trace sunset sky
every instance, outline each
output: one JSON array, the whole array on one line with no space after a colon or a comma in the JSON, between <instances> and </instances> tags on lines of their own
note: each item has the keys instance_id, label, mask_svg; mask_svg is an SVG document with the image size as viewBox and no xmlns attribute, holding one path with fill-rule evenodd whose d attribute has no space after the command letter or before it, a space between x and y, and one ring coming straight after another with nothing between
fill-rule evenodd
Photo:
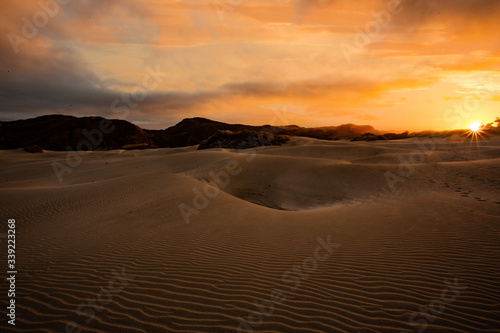
<instances>
[{"instance_id":1,"label":"sunset sky","mask_svg":"<svg viewBox=\"0 0 500 333\"><path fill-rule=\"evenodd\" d=\"M500 0L369 0L358 1L346 0L105 0L22 0L3 2L0 23L0 120L21 119L56 113L79 116L94 115L128 120L144 128L155 129L166 128L185 118L198 116L231 123L315 126L337 125L345 123L369 124L380 130L413 130L467 128L472 121L490 122L500 114Z\"/></svg>"}]
</instances>

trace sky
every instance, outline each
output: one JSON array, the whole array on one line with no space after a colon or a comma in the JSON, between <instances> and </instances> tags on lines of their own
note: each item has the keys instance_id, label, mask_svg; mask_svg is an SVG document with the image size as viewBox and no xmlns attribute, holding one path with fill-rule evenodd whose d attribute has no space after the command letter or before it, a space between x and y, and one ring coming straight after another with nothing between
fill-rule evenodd
<instances>
[{"instance_id":1,"label":"sky","mask_svg":"<svg viewBox=\"0 0 500 333\"><path fill-rule=\"evenodd\" d=\"M99 116L128 120L146 129L162 129L173 125L185 118L202 117L232 123L284 125L293 124L310 127L339 125L344 123L369 124L380 130L445 130L468 127L472 121L492 122L500 113L500 1L483 0L164 0L22 0L3 2L0 18L0 121L23 119L49 114L64 114L78 116Z\"/></svg>"}]
</instances>

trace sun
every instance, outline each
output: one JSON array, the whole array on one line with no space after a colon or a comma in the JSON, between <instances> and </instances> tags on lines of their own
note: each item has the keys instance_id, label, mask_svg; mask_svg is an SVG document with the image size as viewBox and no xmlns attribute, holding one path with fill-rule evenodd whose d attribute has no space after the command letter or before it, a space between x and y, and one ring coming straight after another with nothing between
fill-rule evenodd
<instances>
[{"instance_id":1,"label":"sun","mask_svg":"<svg viewBox=\"0 0 500 333\"><path fill-rule=\"evenodd\" d=\"M474 122L469 125L469 130L473 132L479 132L481 130L482 124L479 122Z\"/></svg>"},{"instance_id":2,"label":"sun","mask_svg":"<svg viewBox=\"0 0 500 333\"><path fill-rule=\"evenodd\" d=\"M484 133L483 129L483 125L481 122L475 121L471 123L470 123L466 138L470 137L471 138L471 142L474 141L478 142L479 139L483 137L482 134Z\"/></svg>"}]
</instances>

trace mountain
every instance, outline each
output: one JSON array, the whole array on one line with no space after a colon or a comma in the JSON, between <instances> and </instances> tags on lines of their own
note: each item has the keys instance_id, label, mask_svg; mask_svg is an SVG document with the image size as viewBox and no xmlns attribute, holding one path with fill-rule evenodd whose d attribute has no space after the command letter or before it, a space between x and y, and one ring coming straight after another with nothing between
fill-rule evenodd
<instances>
[{"instance_id":1,"label":"mountain","mask_svg":"<svg viewBox=\"0 0 500 333\"><path fill-rule=\"evenodd\" d=\"M59 151L71 149L76 150L89 150L124 149L178 147L198 145L221 131L229 131L235 133L243 131L257 132L261 137L263 133L288 136L301 136L329 140L334 140L346 138L351 139L368 132L376 134L382 134L369 125L360 126L351 124L330 127L304 128L296 125L282 126L254 126L239 124L229 124L202 118L191 118L185 119L173 126L163 130L145 130L125 120L110 120L100 117L78 117L63 115L48 115L30 119L5 122L0 120L0 149L13 149L37 146L42 149Z\"/></svg>"},{"instance_id":2,"label":"mountain","mask_svg":"<svg viewBox=\"0 0 500 333\"><path fill-rule=\"evenodd\" d=\"M227 130L229 131L236 132L244 130L255 130L259 131L261 127L238 124L229 124L198 117L196 118L188 118L183 120L177 124L164 130L146 130L147 133L151 135L152 139L158 147L178 147L189 146L199 144L219 131Z\"/></svg>"},{"instance_id":3,"label":"mountain","mask_svg":"<svg viewBox=\"0 0 500 333\"><path fill-rule=\"evenodd\" d=\"M300 127L296 125L282 126L273 126L269 125L259 126L254 126L238 124L229 124L215 121L203 118L188 118L175 125L164 130L146 130L151 136L153 140L158 147L179 147L199 144L214 135L220 131L224 131L239 132L244 130L262 132L271 132L276 135L301 136L329 140L336 140L346 138L352 138L367 132L378 134L383 134L368 125L361 126L352 124L346 124L338 126L311 128Z\"/></svg>"},{"instance_id":4,"label":"mountain","mask_svg":"<svg viewBox=\"0 0 500 333\"><path fill-rule=\"evenodd\" d=\"M10 149L23 148L36 145L43 149L59 151L71 149L76 150L82 150L142 148L151 148L156 147L149 134L134 124L123 120L110 120L100 117L84 117L80 118L63 115L48 115L30 119L5 122L0 122L0 149Z\"/></svg>"}]
</instances>

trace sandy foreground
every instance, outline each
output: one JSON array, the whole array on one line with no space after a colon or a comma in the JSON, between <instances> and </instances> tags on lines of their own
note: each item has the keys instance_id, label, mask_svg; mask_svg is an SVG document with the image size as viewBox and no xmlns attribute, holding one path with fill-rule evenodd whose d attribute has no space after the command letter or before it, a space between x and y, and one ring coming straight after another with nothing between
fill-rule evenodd
<instances>
[{"instance_id":1,"label":"sandy foreground","mask_svg":"<svg viewBox=\"0 0 500 333\"><path fill-rule=\"evenodd\" d=\"M3 260L7 260L6 220L16 219L16 326L8 325L5 310L8 304L6 279L2 277L1 332L398 332L500 332L500 137L476 142L444 139L414 139L385 142L331 142L297 137L285 146L240 151L224 149L197 151L195 147L138 151L100 151L82 154L82 162L59 180L52 167L52 162L66 163L67 152L26 153L22 150L0 151L1 239Z\"/></svg>"}]
</instances>

